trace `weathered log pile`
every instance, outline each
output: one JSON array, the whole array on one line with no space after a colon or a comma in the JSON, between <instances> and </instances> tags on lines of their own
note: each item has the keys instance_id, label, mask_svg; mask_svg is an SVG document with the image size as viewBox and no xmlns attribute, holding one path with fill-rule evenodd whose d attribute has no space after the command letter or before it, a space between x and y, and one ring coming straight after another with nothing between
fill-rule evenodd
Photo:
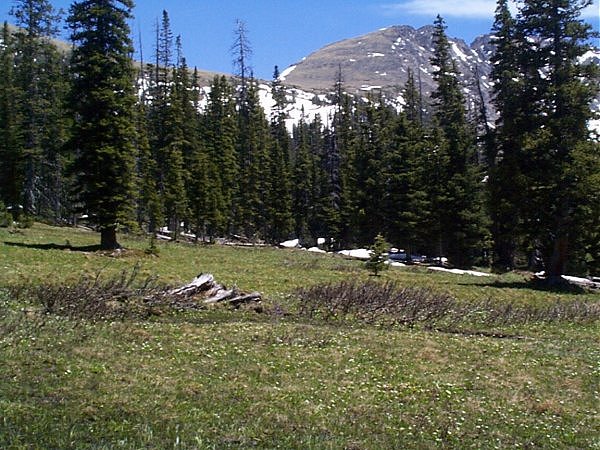
<instances>
[{"instance_id":1,"label":"weathered log pile","mask_svg":"<svg viewBox=\"0 0 600 450\"><path fill-rule=\"evenodd\" d=\"M261 294L257 292L245 293L238 290L235 286L231 289L228 289L224 286L216 282L213 275L202 273L189 283L171 290L167 293L169 298L176 299L177 303L184 302L188 307L191 303L200 306L221 303L228 304L236 308L243 304L250 303L259 303L262 299Z\"/></svg>"}]
</instances>

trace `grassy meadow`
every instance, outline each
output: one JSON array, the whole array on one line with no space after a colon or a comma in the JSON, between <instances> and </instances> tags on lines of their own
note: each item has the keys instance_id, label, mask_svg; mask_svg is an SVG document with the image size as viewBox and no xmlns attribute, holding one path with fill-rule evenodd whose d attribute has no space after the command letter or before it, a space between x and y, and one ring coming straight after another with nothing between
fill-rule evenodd
<instances>
[{"instance_id":1,"label":"grassy meadow","mask_svg":"<svg viewBox=\"0 0 600 450\"><path fill-rule=\"evenodd\" d=\"M0 449L167 449L280 448L284 449L519 448L600 449L600 321L543 320L489 325L480 322L461 329L433 330L424 327L380 326L349 319L327 321L298 314L296 288L346 280L369 281L363 262L293 250L165 243L158 242L159 257L146 255L147 238L120 237L127 250L120 258L94 251L100 236L89 231L36 224L29 230L0 229ZM218 307L195 311L173 311L163 308L154 315L113 320L92 320L42 313L27 289L45 284L74 283L83 276L110 277L131 269L138 265L140 279L153 275L166 285L183 284L202 272L212 272L219 283L265 294L264 311ZM580 291L560 292L533 289L523 273L484 278L429 272L421 267L387 269L379 279L451 296L459 301L486 301L501 304L542 306L547 304L600 303L600 294Z\"/></svg>"}]
</instances>

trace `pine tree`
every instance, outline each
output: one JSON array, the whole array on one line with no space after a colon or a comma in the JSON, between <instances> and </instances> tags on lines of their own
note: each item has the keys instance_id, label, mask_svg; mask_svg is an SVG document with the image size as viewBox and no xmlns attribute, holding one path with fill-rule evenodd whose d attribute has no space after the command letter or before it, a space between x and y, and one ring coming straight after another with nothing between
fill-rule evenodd
<instances>
[{"instance_id":1,"label":"pine tree","mask_svg":"<svg viewBox=\"0 0 600 450\"><path fill-rule=\"evenodd\" d=\"M210 208L217 208L220 212L215 210L210 213L212 217L221 217L214 225L216 233L229 233L233 231L234 211L237 211L237 185L239 177L239 164L237 152L238 125L235 100L232 86L224 76L215 76L208 97L208 104L202 118L202 140L206 149L208 160L206 164L211 165L215 168L212 172L211 183L215 192L212 197L219 200L210 204Z\"/></svg>"},{"instance_id":2,"label":"pine tree","mask_svg":"<svg viewBox=\"0 0 600 450\"><path fill-rule=\"evenodd\" d=\"M288 103L285 90L281 83L277 66L275 66L271 92L275 104L273 110L270 124L271 138L269 161L270 165L268 174L269 182L269 190L266 198L268 239L275 244L289 238L292 231L293 225L291 206L292 201L289 159L291 148L291 141L286 125L286 110Z\"/></svg>"},{"instance_id":3,"label":"pine tree","mask_svg":"<svg viewBox=\"0 0 600 450\"><path fill-rule=\"evenodd\" d=\"M358 152L357 148L356 125L356 108L355 99L343 91L343 75L340 67L335 80L335 94L334 103L336 111L332 120L331 152L330 156L332 171L332 206L337 222L331 226L332 230L338 230L338 234L333 236L338 246L343 247L355 245L358 227L356 209L356 186L357 178L356 173L355 158Z\"/></svg>"},{"instance_id":4,"label":"pine tree","mask_svg":"<svg viewBox=\"0 0 600 450\"><path fill-rule=\"evenodd\" d=\"M356 182L355 187L355 199L358 216L358 224L357 237L359 246L369 244L373 236L377 234L382 228L385 212L384 201L386 189L382 164L385 155L390 149L392 116L391 111L383 102L383 97L378 98L370 97L366 104L361 105L358 110L359 117L357 130L358 136L357 144L360 149L354 158Z\"/></svg>"},{"instance_id":5,"label":"pine tree","mask_svg":"<svg viewBox=\"0 0 600 450\"><path fill-rule=\"evenodd\" d=\"M590 49L591 26L580 19L581 11L591 4L591 0L528 0L523 2L518 19L517 32L520 42L519 62L523 79L522 97L529 102L528 119L529 127L521 132L524 170L526 177L526 206L523 211L526 234L531 246L537 241L545 263L547 275L553 283L565 272L570 257L576 249L570 247L578 231L573 225L579 222L581 185L579 177L573 177L570 170L582 149L591 149L587 122L593 115L589 105L598 92L598 65L581 65L579 58Z\"/></svg>"},{"instance_id":6,"label":"pine tree","mask_svg":"<svg viewBox=\"0 0 600 450\"><path fill-rule=\"evenodd\" d=\"M136 90L142 94L136 109L136 131L137 163L136 180L138 188L136 197L137 207L137 223L141 230L146 229L155 236L158 226L164 216L158 185L158 166L150 145L150 129L148 117L147 84L149 80L147 69L154 70L150 67L145 67L140 36L140 66L136 86Z\"/></svg>"},{"instance_id":7,"label":"pine tree","mask_svg":"<svg viewBox=\"0 0 600 450\"><path fill-rule=\"evenodd\" d=\"M430 166L426 157L427 153L430 149L425 130L420 126L418 111L408 109L396 118L393 125L393 140L388 151L384 155L382 163L385 192L383 201L385 234L394 245L406 249L407 254L425 253L427 249L428 237L427 233L428 225L432 213L427 188L431 182Z\"/></svg>"},{"instance_id":8,"label":"pine tree","mask_svg":"<svg viewBox=\"0 0 600 450\"><path fill-rule=\"evenodd\" d=\"M101 249L114 249L119 247L116 236L117 228L131 223L133 212L132 198L135 148L133 142L135 117L134 108L136 101L133 90L132 47L127 22L131 17L132 2L128 0L85 0L71 4L68 21L74 46L71 62L73 81L71 92L71 103L76 117L71 142L77 156L74 165L76 180L75 193L83 208L96 221L101 233Z\"/></svg>"},{"instance_id":9,"label":"pine tree","mask_svg":"<svg viewBox=\"0 0 600 450\"><path fill-rule=\"evenodd\" d=\"M57 34L57 25L60 18L48 0L17 0L11 12L15 17L19 28L16 34L15 51L17 58L15 72L15 80L18 84L20 93L19 104L21 122L19 126L23 136L21 152L23 173L22 196L21 200L25 214L57 218L60 213L59 198L48 199L61 189L60 182L63 167L60 157L60 148L65 139L63 101L65 91L60 56L50 39Z\"/></svg>"},{"instance_id":10,"label":"pine tree","mask_svg":"<svg viewBox=\"0 0 600 450\"><path fill-rule=\"evenodd\" d=\"M310 242L312 237L309 231L309 218L311 214L312 197L313 187L312 183L313 163L310 151L309 128L305 121L304 112L298 124L294 126L293 135L294 144L292 164L292 181L293 206L292 211L294 222L294 234L302 243Z\"/></svg>"},{"instance_id":11,"label":"pine tree","mask_svg":"<svg viewBox=\"0 0 600 450\"><path fill-rule=\"evenodd\" d=\"M520 238L520 211L524 201L524 180L521 163L522 158L520 138L520 133L527 125L527 115L528 105L522 101L522 78L518 63L518 45L516 33L516 24L510 12L507 0L499 0L497 8L493 30L493 40L496 50L491 60L493 64L491 77L494 81L493 94L493 102L499 114L494 135L493 151L488 154L489 173L488 184L488 207L492 223L491 230L493 242L492 264L496 270L512 270L515 266L515 260Z\"/></svg>"},{"instance_id":12,"label":"pine tree","mask_svg":"<svg viewBox=\"0 0 600 450\"><path fill-rule=\"evenodd\" d=\"M260 104L258 93L258 85L255 79L249 79L248 84L245 104L239 106L240 124L238 131L238 151L240 172L237 215L235 220L237 224L247 237L258 237L265 238L267 234L266 201L271 181L267 175L271 162L269 156L269 148L271 144L271 136L269 132L269 125L266 120L264 110Z\"/></svg>"},{"instance_id":13,"label":"pine tree","mask_svg":"<svg viewBox=\"0 0 600 450\"><path fill-rule=\"evenodd\" d=\"M387 253L389 248L389 244L385 240L385 239L381 233L378 233L375 238L373 244L371 248L371 255L368 261L366 261L365 265L368 270L371 271L373 276L379 276L380 272L388 268L386 264L387 260Z\"/></svg>"},{"instance_id":14,"label":"pine tree","mask_svg":"<svg viewBox=\"0 0 600 450\"><path fill-rule=\"evenodd\" d=\"M439 150L447 155L447 166L441 168L440 178L434 181L442 184L443 190L438 201L441 215L441 247L453 264L459 266L467 266L473 263L477 254L484 247L483 240L485 233L485 215L483 209L481 181L483 177L477 165L477 159L474 134L467 123L463 97L455 63L450 56L450 45L445 32L445 23L439 15L434 24L434 55L431 61L436 68L432 75L438 86L433 94L435 120L443 133L444 141Z\"/></svg>"},{"instance_id":15,"label":"pine tree","mask_svg":"<svg viewBox=\"0 0 600 450\"><path fill-rule=\"evenodd\" d=\"M245 105L248 99L248 95L249 81L252 77L252 69L250 65L250 61L252 54L252 47L250 43L248 30L244 21L238 19L235 23L234 38L234 42L231 48L234 60L233 61L234 67L239 78L239 84L237 92L238 98L238 104L240 108L240 114L245 115Z\"/></svg>"},{"instance_id":16,"label":"pine tree","mask_svg":"<svg viewBox=\"0 0 600 450\"><path fill-rule=\"evenodd\" d=\"M137 218L138 226L143 229L146 228L150 233L155 234L157 230L158 223L162 220L163 214L163 206L160 199L157 181L157 176L158 168L155 160L152 154L148 137L148 133L147 116L145 102L142 100L138 105L136 119L137 174L138 191L136 196L137 204Z\"/></svg>"},{"instance_id":17,"label":"pine tree","mask_svg":"<svg viewBox=\"0 0 600 450\"><path fill-rule=\"evenodd\" d=\"M14 219L18 219L23 181L22 158L22 136L19 111L17 100L20 96L18 87L14 77L14 65L15 43L7 23L5 21L2 33L2 45L0 49L0 162L0 199L13 213Z\"/></svg>"}]
</instances>

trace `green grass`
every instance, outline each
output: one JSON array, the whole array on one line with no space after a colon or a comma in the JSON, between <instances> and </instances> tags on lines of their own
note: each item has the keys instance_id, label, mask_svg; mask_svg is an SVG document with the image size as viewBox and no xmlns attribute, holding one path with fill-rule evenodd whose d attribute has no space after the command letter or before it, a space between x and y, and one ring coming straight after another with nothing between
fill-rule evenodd
<instances>
[{"instance_id":1,"label":"green grass","mask_svg":"<svg viewBox=\"0 0 600 450\"><path fill-rule=\"evenodd\" d=\"M59 448L218 448L378 449L389 448L600 448L600 324L531 324L507 327L514 338L499 339L482 336L433 332L417 329L385 329L357 324L308 322L294 315L276 316L220 308L190 313L166 313L144 321L90 322L37 314L0 290L0 421L0 449ZM368 273L359 262L295 251L159 243L160 255L157 259L143 254L146 239L123 239L130 252L124 257L116 258L92 252L36 248L43 244L96 245L99 236L89 232L37 225L16 235L0 228L0 286L78 279L81 273L95 274L100 268L107 276L139 264L144 275L157 275L166 283L186 282L200 272L212 272L218 281L264 292L270 304L276 302L293 311L288 295L297 286L349 279L369 279ZM530 289L517 274L491 280L435 273L413 268L387 270L383 277L405 285L427 287L467 299L491 298L499 302L600 301L600 295L548 292Z\"/></svg>"}]
</instances>

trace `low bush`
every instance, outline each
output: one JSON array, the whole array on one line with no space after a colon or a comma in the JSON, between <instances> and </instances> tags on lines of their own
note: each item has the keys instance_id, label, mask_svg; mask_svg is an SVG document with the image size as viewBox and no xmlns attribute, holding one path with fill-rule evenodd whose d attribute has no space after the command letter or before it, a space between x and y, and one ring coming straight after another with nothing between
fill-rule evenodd
<instances>
[{"instance_id":1,"label":"low bush","mask_svg":"<svg viewBox=\"0 0 600 450\"><path fill-rule=\"evenodd\" d=\"M447 318L457 306L456 300L449 295L436 293L426 289L413 287L401 288L392 282L380 283L371 281L363 283L348 281L340 283L320 285L299 290L295 293L300 301L300 316L317 317L327 320L343 318L354 318L367 323L413 326L418 323L425 323L429 325L435 325L439 320Z\"/></svg>"},{"instance_id":2,"label":"low bush","mask_svg":"<svg viewBox=\"0 0 600 450\"><path fill-rule=\"evenodd\" d=\"M20 300L29 301L40 307L42 313L95 320L147 317L152 311L148 301L163 296L166 288L157 284L155 277L149 277L139 283L137 279L139 270L137 266L130 271L123 271L119 276L102 279L99 272L95 277L83 276L75 282L58 284L50 283L44 283L34 286L18 286L10 288L12 297Z\"/></svg>"},{"instance_id":3,"label":"low bush","mask_svg":"<svg viewBox=\"0 0 600 450\"><path fill-rule=\"evenodd\" d=\"M13 220L12 216L6 208L4 204L0 201L0 227L8 227L13 224Z\"/></svg>"},{"instance_id":4,"label":"low bush","mask_svg":"<svg viewBox=\"0 0 600 450\"><path fill-rule=\"evenodd\" d=\"M311 318L320 318L327 321L345 319L380 325L414 326L420 324L426 328L452 329L457 326L480 324L489 326L522 324L540 322L573 322L582 323L600 320L600 302L561 300L544 305L536 305L518 304L514 302L498 302L491 299L475 301L459 301L450 295L423 288L411 287L401 287L392 282L380 283L371 281L364 283L351 281L332 284L324 284L296 291L295 296L299 301L299 316Z\"/></svg>"}]
</instances>

